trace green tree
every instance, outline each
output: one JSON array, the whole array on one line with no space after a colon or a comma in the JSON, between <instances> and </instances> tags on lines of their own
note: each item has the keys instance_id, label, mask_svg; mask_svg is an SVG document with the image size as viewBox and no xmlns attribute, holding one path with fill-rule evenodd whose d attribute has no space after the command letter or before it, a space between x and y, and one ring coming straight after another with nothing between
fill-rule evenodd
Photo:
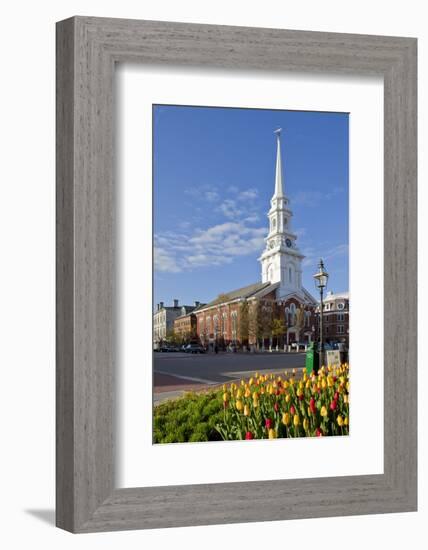
<instances>
[{"instance_id":1,"label":"green tree","mask_svg":"<svg viewBox=\"0 0 428 550\"><path fill-rule=\"evenodd\" d=\"M249 305L247 300L245 300L240 304L239 319L239 335L242 345L248 345L249 335Z\"/></svg>"},{"instance_id":2,"label":"green tree","mask_svg":"<svg viewBox=\"0 0 428 550\"><path fill-rule=\"evenodd\" d=\"M286 328L284 322L284 320L280 318L274 318L272 322L272 335L276 340L276 345L280 346L279 345L279 341L282 336L283 338L284 332L285 334Z\"/></svg>"},{"instance_id":3,"label":"green tree","mask_svg":"<svg viewBox=\"0 0 428 550\"><path fill-rule=\"evenodd\" d=\"M299 307L296 311L295 322L295 326L297 333L297 340L300 341L300 332L302 329L304 325L304 311L303 307Z\"/></svg>"}]
</instances>

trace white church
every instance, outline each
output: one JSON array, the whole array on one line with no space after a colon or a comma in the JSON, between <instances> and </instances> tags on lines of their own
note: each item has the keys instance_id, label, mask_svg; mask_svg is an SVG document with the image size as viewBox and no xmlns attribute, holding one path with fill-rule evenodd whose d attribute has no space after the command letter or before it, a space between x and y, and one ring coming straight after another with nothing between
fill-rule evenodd
<instances>
[{"instance_id":1,"label":"white church","mask_svg":"<svg viewBox=\"0 0 428 550\"><path fill-rule=\"evenodd\" d=\"M293 233L292 214L289 200L285 194L281 150L281 129L276 130L276 159L274 192L270 202L270 208L267 214L269 225L265 249L259 259L261 266L261 281L239 289L220 294L218 298L192 312L197 317L197 333L203 344L219 343L254 344L255 334L240 335L242 307L243 302L248 303L249 308L258 303L271 307L274 318L283 318L286 329L283 338L285 344L296 342L311 342L315 337L315 329L317 300L302 286L302 262L304 258L297 245L297 235Z\"/></svg>"}]
</instances>

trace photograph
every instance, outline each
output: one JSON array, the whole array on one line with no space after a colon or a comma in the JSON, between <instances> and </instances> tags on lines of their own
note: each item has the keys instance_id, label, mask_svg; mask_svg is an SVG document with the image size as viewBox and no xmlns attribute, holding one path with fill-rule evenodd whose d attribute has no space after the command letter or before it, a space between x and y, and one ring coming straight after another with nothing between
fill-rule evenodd
<instances>
[{"instance_id":1,"label":"photograph","mask_svg":"<svg viewBox=\"0 0 428 550\"><path fill-rule=\"evenodd\" d=\"M309 437L346 436L350 434L350 380L349 339L350 315L349 276L349 113L156 104L152 106L153 173L153 444Z\"/></svg>"}]
</instances>

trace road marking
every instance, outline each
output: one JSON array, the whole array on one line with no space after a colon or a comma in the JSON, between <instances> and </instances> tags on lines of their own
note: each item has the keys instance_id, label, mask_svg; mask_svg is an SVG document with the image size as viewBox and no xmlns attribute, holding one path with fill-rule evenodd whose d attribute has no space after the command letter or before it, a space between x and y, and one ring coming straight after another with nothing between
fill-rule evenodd
<instances>
[{"instance_id":1,"label":"road marking","mask_svg":"<svg viewBox=\"0 0 428 550\"><path fill-rule=\"evenodd\" d=\"M196 382L208 385L215 385L219 383L217 382L213 382L213 381L200 378L185 376L163 371L156 370L154 371L155 373L175 378L190 381ZM169 384L172 385L174 384Z\"/></svg>"}]
</instances>

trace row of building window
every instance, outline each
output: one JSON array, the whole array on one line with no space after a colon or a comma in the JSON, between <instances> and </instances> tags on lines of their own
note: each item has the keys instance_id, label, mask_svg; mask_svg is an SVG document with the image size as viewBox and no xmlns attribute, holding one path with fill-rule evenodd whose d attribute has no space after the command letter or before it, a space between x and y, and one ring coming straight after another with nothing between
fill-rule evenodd
<instances>
[{"instance_id":1,"label":"row of building window","mask_svg":"<svg viewBox=\"0 0 428 550\"><path fill-rule=\"evenodd\" d=\"M331 322L335 320L338 321L345 321L345 314L343 313L339 313L341 314L333 314L325 315L325 318L327 322Z\"/></svg>"},{"instance_id":2,"label":"row of building window","mask_svg":"<svg viewBox=\"0 0 428 550\"><path fill-rule=\"evenodd\" d=\"M343 334L345 333L345 329L343 325L338 325L335 327L329 327L327 326L324 328L325 334L334 333L339 334ZM330 328L334 329L335 328L337 329L335 330L331 330L330 332Z\"/></svg>"}]
</instances>

